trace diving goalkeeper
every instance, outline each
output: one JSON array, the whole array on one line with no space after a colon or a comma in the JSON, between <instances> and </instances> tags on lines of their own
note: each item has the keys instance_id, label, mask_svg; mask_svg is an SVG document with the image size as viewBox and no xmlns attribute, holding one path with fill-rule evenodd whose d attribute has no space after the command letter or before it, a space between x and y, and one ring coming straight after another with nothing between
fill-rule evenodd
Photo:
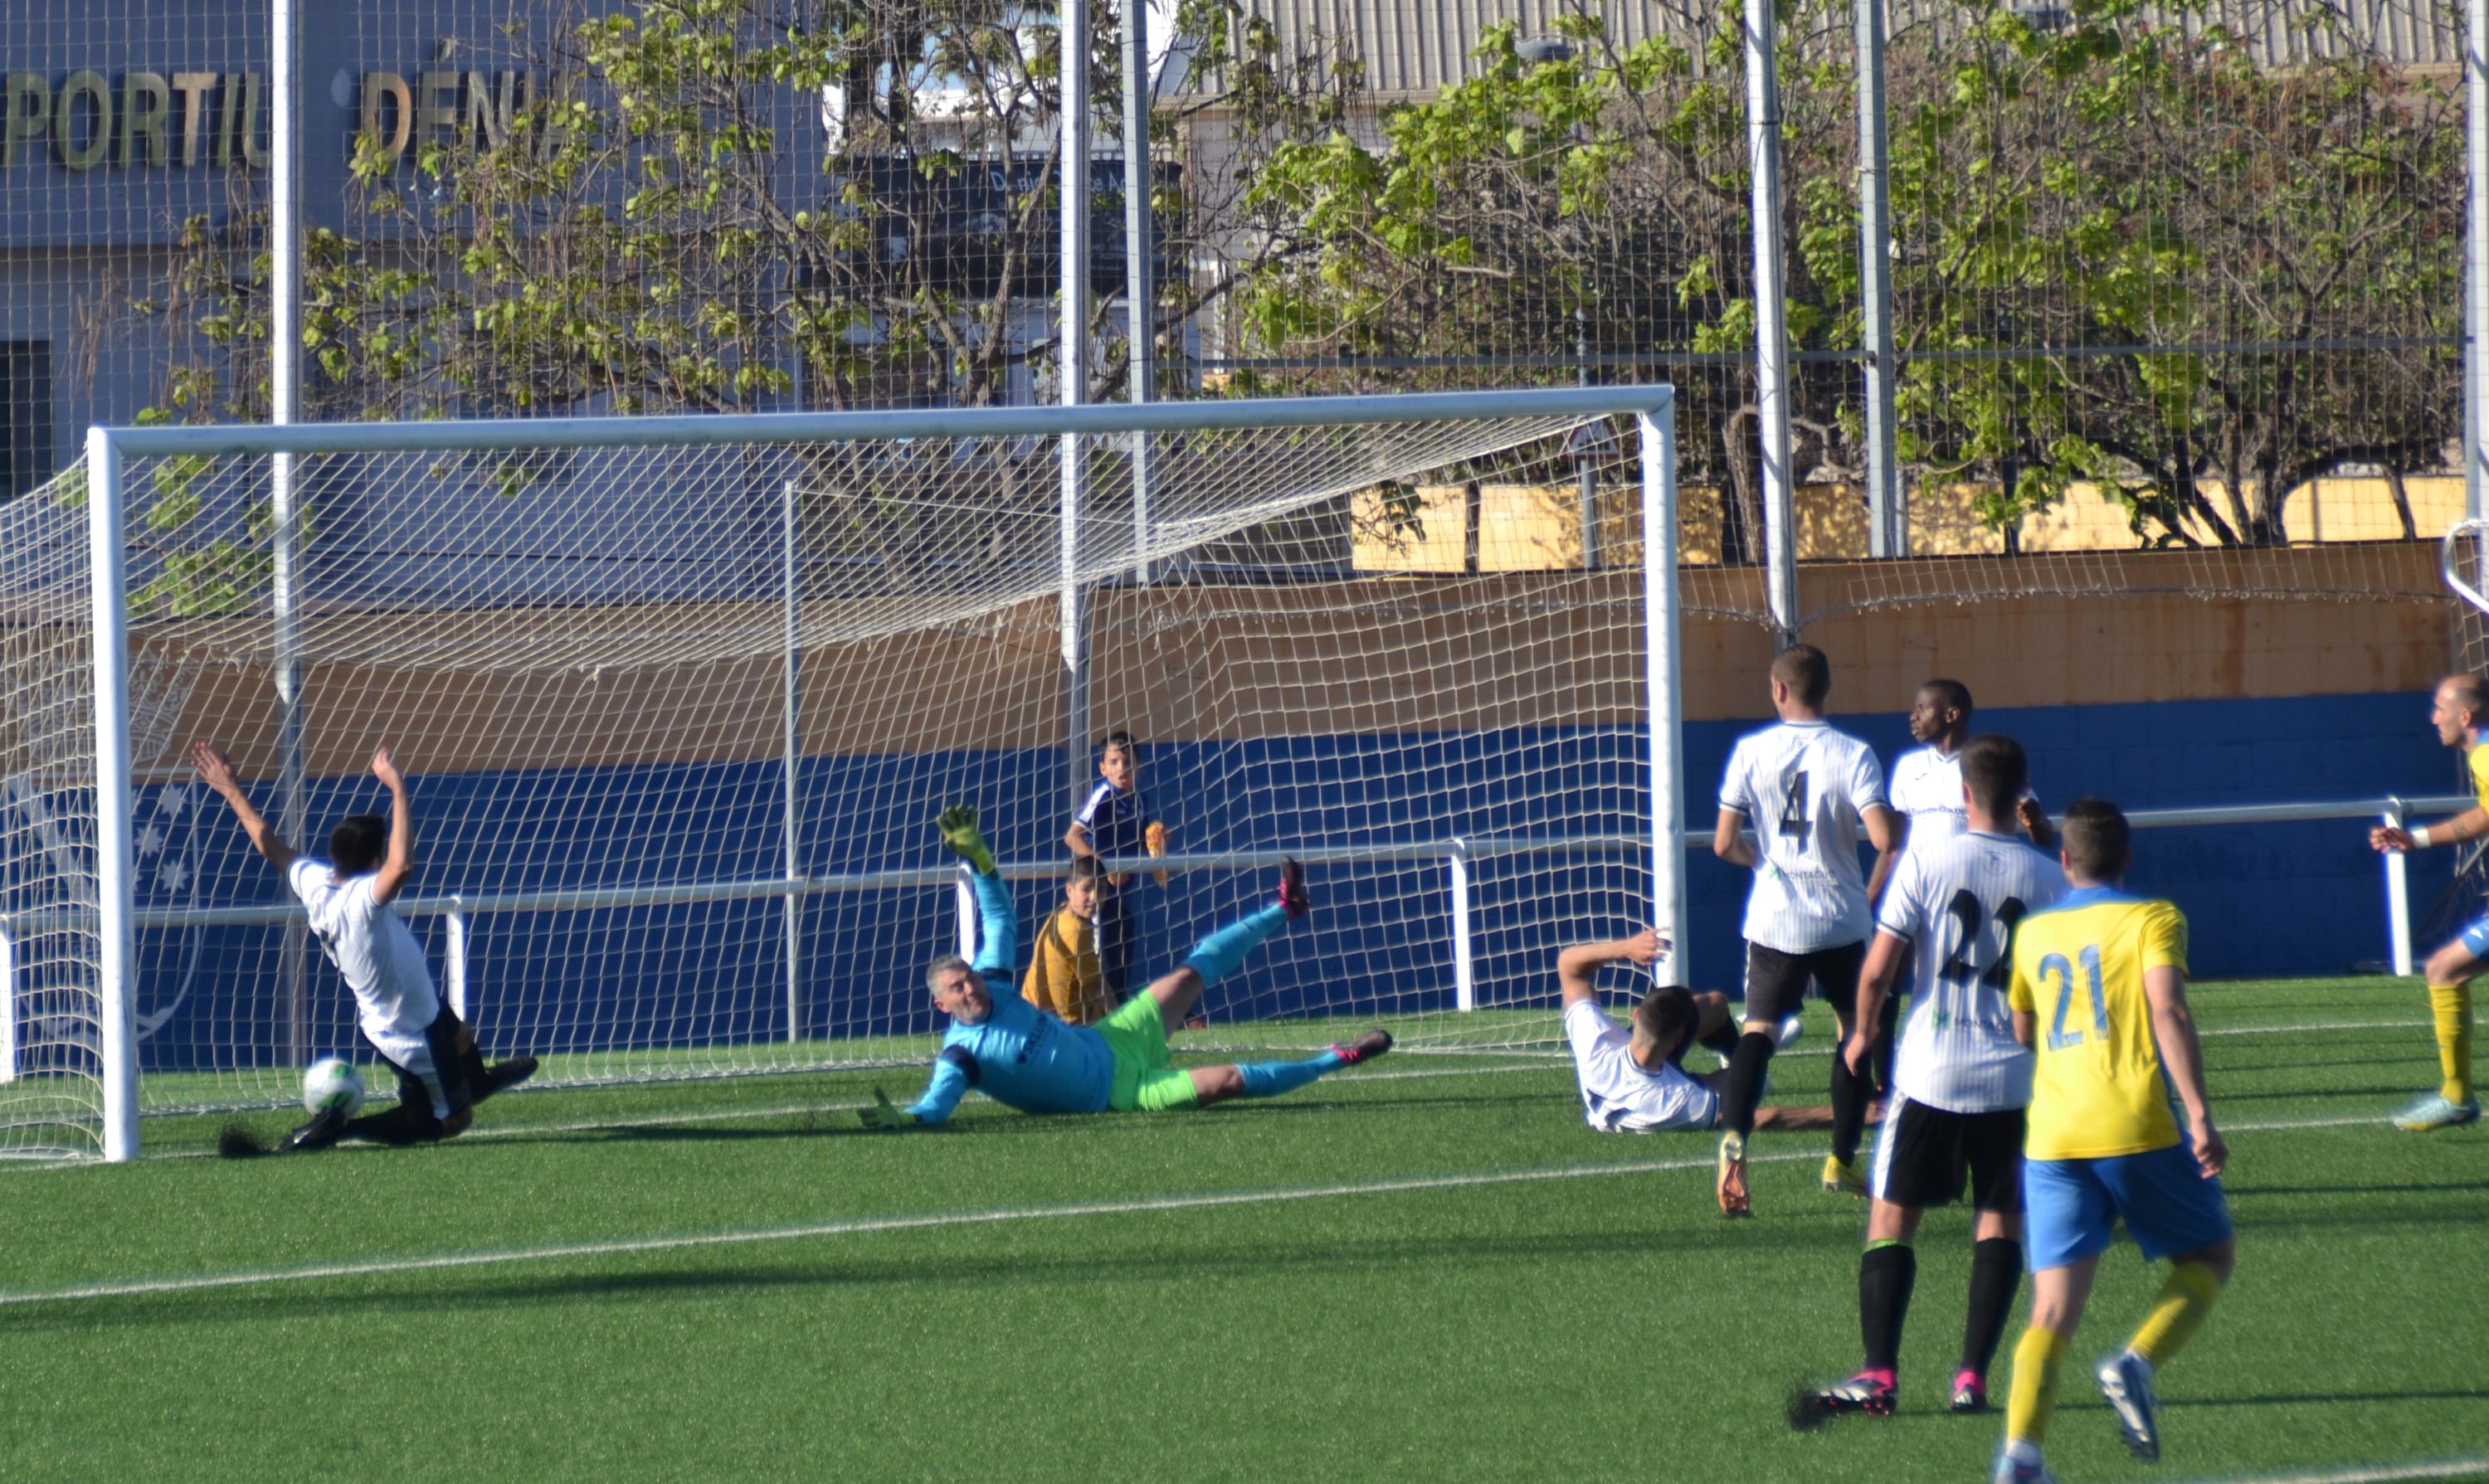
<instances>
[{"instance_id":1,"label":"diving goalkeeper","mask_svg":"<svg viewBox=\"0 0 2489 1484\"><path fill-rule=\"evenodd\" d=\"M1389 1050L1393 1039L1380 1028L1305 1060L1189 1069L1170 1068L1166 1037L1185 1019L1205 989L1236 970L1254 948L1311 908L1300 864L1286 861L1274 902L1199 941L1177 969L1158 980L1094 1027L1072 1025L1011 991L1018 937L1013 903L970 806L956 806L937 818L945 843L971 866L979 908L981 948L974 963L951 954L935 958L926 973L933 1003L952 1020L927 1088L915 1102L901 1108L876 1089L876 1102L858 1111L867 1128L898 1129L946 1121L972 1088L1015 1109L1036 1113L1194 1109L1229 1099L1278 1096Z\"/></svg>"}]
</instances>

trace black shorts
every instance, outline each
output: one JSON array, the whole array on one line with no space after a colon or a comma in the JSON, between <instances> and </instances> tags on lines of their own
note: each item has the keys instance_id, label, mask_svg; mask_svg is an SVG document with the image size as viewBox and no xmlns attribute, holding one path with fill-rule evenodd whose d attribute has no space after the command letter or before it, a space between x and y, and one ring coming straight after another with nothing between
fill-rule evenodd
<instances>
[{"instance_id":1,"label":"black shorts","mask_svg":"<svg viewBox=\"0 0 2489 1484\"><path fill-rule=\"evenodd\" d=\"M1896 1096L1889 1106L1868 1182L1874 1197L1908 1208L1945 1207L1960 1198L1967 1183L1975 1210L2019 1214L2023 1210L2021 1176L2026 1114L2022 1108L1968 1113L1946 1111Z\"/></svg>"},{"instance_id":2,"label":"black shorts","mask_svg":"<svg viewBox=\"0 0 2489 1484\"><path fill-rule=\"evenodd\" d=\"M1789 954L1748 941L1744 1019L1777 1021L1800 1011L1809 981L1816 984L1823 997L1835 1004L1845 1024L1854 1002L1866 946L1863 941L1804 954Z\"/></svg>"},{"instance_id":3,"label":"black shorts","mask_svg":"<svg viewBox=\"0 0 2489 1484\"><path fill-rule=\"evenodd\" d=\"M359 1037L381 1061L398 1073L400 1101L424 1109L429 1116L437 1093L453 1115L472 1106L475 1099L475 1080L483 1068L473 1036L443 1000L423 1035L435 1069L430 1077L410 1070L393 1061L366 1037Z\"/></svg>"}]
</instances>

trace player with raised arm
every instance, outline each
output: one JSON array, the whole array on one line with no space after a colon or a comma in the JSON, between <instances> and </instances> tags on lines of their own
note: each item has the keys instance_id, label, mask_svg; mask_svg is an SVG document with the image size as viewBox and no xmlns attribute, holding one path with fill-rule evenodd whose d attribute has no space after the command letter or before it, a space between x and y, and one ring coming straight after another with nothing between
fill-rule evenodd
<instances>
[{"instance_id":1,"label":"player with raised arm","mask_svg":"<svg viewBox=\"0 0 2489 1484\"><path fill-rule=\"evenodd\" d=\"M187 758L204 783L226 801L257 849L304 905L312 932L356 997L360 1034L400 1077L400 1101L391 1108L351 1119L333 1104L287 1135L278 1148L292 1153L327 1148L345 1136L401 1145L433 1141L464 1131L472 1121L473 1105L533 1074L536 1058L522 1055L487 1068L472 1032L439 997L421 949L392 907L414 871L414 823L409 791L386 746L376 751L369 768L391 795L391 817L350 815L331 830L327 863L296 853L250 803L227 756L204 740L192 742ZM229 1156L260 1152L246 1134L230 1129L221 1147Z\"/></svg>"},{"instance_id":2,"label":"player with raised arm","mask_svg":"<svg viewBox=\"0 0 2489 1484\"><path fill-rule=\"evenodd\" d=\"M877 1089L875 1103L858 1110L867 1128L898 1129L945 1122L972 1088L1021 1112L1166 1111L1205 1106L1230 1099L1277 1096L1390 1050L1392 1037L1379 1028L1311 1058L1288 1062L1171 1069L1166 1042L1206 988L1235 971L1253 949L1311 908L1300 865L1284 862L1275 901L1198 942L1178 969L1157 981L1094 1027L1073 1025L1010 991L1018 936L1011 897L969 806L954 806L937 818L944 842L972 867L982 943L974 963L951 954L935 958L926 976L934 1003L952 1020L928 1086L915 1103L899 1107Z\"/></svg>"},{"instance_id":3,"label":"player with raised arm","mask_svg":"<svg viewBox=\"0 0 2489 1484\"><path fill-rule=\"evenodd\" d=\"M1857 849L1862 830L1882 858L1893 849L1899 831L1885 798L1883 773L1868 744L1826 724L1823 709L1831 679L1827 659L1814 645L1798 644L1778 655L1769 671L1769 690L1780 723L1738 739L1726 769L1715 833L1714 854L1754 872L1742 928L1747 947L1744 1030L1730 1066L1715 1187L1724 1215L1750 1214L1744 1154L1769 1061L1781 1043L1781 1022L1799 1012L1809 983L1832 1001L1844 1042L1873 917ZM1832 1150L1823 1170L1826 1189L1864 1191L1854 1161L1876 1088L1835 1057L1832 1075Z\"/></svg>"},{"instance_id":4,"label":"player with raised arm","mask_svg":"<svg viewBox=\"0 0 2489 1484\"><path fill-rule=\"evenodd\" d=\"M2424 969L2443 1077L2441 1089L2417 1100L2392 1117L2396 1127L2414 1132L2476 1123L2482 1111L2472 1077L2473 1011L2470 985L2489 956L2489 914L2470 922L2454 938L2430 956ZM2477 675L2447 675L2435 689L2431 720L2444 746L2462 749L2477 803L2461 813L2430 826L2372 828L2370 842L2379 851L2406 851L2476 839L2489 833L2489 747L2482 746L2484 729L2489 729L2489 690Z\"/></svg>"},{"instance_id":5,"label":"player with raised arm","mask_svg":"<svg viewBox=\"0 0 2489 1484\"><path fill-rule=\"evenodd\" d=\"M1796 1398L1789 1418L1800 1427L1842 1413L1891 1414L1896 1403L1899 1346L1917 1273L1913 1240L1924 1211L1971 1193L1975 1213L1967 1318L1950 1402L1955 1412L1987 1411L1987 1376L2023 1273L2021 1169L2033 1054L2017 1037L2007 995L2013 932L2025 915L2056 903L2069 890L2059 864L2023 843L2015 834L2015 812L2028 782L2026 755L2011 737L1985 735L1969 739L1954 756L1968 830L1908 851L1895 871L1878 905L1877 928L1859 984L1852 1034L1842 1053L1857 1070L1874 1054L1869 1036L1906 961L1912 973L1912 998L1870 1179L1871 1210L1857 1286L1864 1364L1848 1381Z\"/></svg>"},{"instance_id":6,"label":"player with raised arm","mask_svg":"<svg viewBox=\"0 0 2489 1484\"><path fill-rule=\"evenodd\" d=\"M1617 1024L1601 1006L1594 976L1605 965L1625 961L1646 969L1666 949L1666 940L1654 929L1645 929L1629 939L1571 946L1559 954L1558 971L1563 1005L1562 1021L1573 1055L1587 1123L1603 1132L1713 1128L1718 1126L1726 1070L1696 1075L1681 1069L1685 1050L1726 1029L1731 1021L1726 997L1714 990L1696 994L1679 985L1654 985L1634 1008L1629 1030ZM1796 1129L1829 1127L1833 1113L1829 1107L1763 1107L1756 1113L1756 1127Z\"/></svg>"},{"instance_id":7,"label":"player with raised arm","mask_svg":"<svg viewBox=\"0 0 2489 1484\"><path fill-rule=\"evenodd\" d=\"M2186 995L2186 921L2173 904L2127 895L2121 883L2131 857L2130 824L2114 803L2084 798L2068 807L2061 824L2061 860L2072 890L2051 907L2025 915L2014 936L2010 996L2017 1038L2036 1051L2024 1166L2027 1238L2033 1291L2029 1327L2017 1345L2004 1438L1994 1475L1999 1484L2040 1484L2053 1479L2041 1453L2068 1344L2078 1324L2115 1220L2122 1218L2148 1261L2170 1257L2173 1270L2144 1322L2121 1352L2100 1362L2095 1375L2131 1453L2147 1462L2160 1456L2156 1373L2200 1327L2234 1268L2234 1235L2218 1178L2228 1153L2210 1112L2198 1041ZM2172 1100L2184 1107L2186 1129L2173 1117Z\"/></svg>"}]
</instances>

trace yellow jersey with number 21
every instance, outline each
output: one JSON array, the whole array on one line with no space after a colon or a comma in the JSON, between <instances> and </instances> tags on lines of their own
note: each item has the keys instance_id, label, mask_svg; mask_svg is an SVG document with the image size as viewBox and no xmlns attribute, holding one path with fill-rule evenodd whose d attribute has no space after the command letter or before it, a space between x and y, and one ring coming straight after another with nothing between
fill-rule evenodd
<instances>
[{"instance_id":1,"label":"yellow jersey with number 21","mask_svg":"<svg viewBox=\"0 0 2489 1484\"><path fill-rule=\"evenodd\" d=\"M2146 971L2165 965L2186 973L2186 921L2175 905L2096 886L2074 891L2050 907L2024 917L2016 929L2009 999L2014 1010L2035 1015L2035 1071L2025 1148L2030 1159L2102 1158L2148 1152L2175 1145L2181 1139L2143 986Z\"/></svg>"}]
</instances>

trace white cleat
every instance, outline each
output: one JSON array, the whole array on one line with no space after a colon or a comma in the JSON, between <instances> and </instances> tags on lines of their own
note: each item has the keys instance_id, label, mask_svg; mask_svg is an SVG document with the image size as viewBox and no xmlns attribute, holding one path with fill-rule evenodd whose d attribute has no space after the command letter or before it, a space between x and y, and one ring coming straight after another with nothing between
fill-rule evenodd
<instances>
[{"instance_id":1,"label":"white cleat","mask_svg":"<svg viewBox=\"0 0 2489 1484\"><path fill-rule=\"evenodd\" d=\"M2157 1461L2160 1456L2153 1366L2129 1350L2100 1362L2095 1379L2117 1418L2124 1441L2134 1457L2145 1462Z\"/></svg>"}]
</instances>

